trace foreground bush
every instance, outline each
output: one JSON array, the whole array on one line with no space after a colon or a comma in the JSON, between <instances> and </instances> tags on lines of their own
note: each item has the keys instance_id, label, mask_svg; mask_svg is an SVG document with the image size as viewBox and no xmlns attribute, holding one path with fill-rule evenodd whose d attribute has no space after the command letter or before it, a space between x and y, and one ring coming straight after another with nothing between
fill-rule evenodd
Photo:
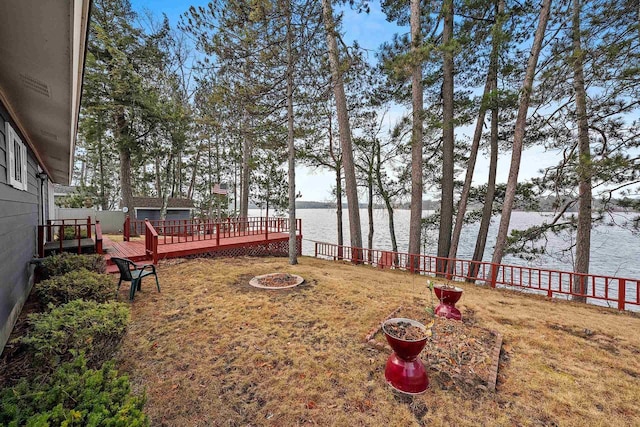
<instances>
[{"instance_id":1,"label":"foreground bush","mask_svg":"<svg viewBox=\"0 0 640 427\"><path fill-rule=\"evenodd\" d=\"M43 364L44 368L53 367L64 361L71 360L71 351L84 352L90 366L99 366L114 354L125 332L129 317L129 309L127 304L114 302L106 303L98 303L90 301L75 300L58 307L53 308L50 312L33 314L29 316L29 331L18 340L31 349L36 360Z\"/></svg>"},{"instance_id":2,"label":"foreground bush","mask_svg":"<svg viewBox=\"0 0 640 427\"><path fill-rule=\"evenodd\" d=\"M83 268L78 270L69 272L65 274L49 278L38 283L35 287L35 292L42 304L46 305L51 304L57 306L78 299L89 300L99 302L105 302L113 298L115 294L115 286L111 277L105 274L100 274Z\"/></svg>"},{"instance_id":3,"label":"foreground bush","mask_svg":"<svg viewBox=\"0 0 640 427\"><path fill-rule=\"evenodd\" d=\"M62 365L45 381L36 380L29 383L24 379L14 387L0 391L0 425L15 426L99 426L149 426L149 420L142 411L145 400L145 396L135 396L131 394L129 381L126 376L118 376L112 362L105 363L100 370L87 369L85 358L79 355L73 362Z\"/></svg>"},{"instance_id":4,"label":"foreground bush","mask_svg":"<svg viewBox=\"0 0 640 427\"><path fill-rule=\"evenodd\" d=\"M85 255L77 255L66 253L62 253L62 254L51 256L44 259L41 265L42 267L42 274L44 278L61 275L84 268L90 271L98 273L106 273L106 263L103 257L99 254Z\"/></svg>"}]
</instances>

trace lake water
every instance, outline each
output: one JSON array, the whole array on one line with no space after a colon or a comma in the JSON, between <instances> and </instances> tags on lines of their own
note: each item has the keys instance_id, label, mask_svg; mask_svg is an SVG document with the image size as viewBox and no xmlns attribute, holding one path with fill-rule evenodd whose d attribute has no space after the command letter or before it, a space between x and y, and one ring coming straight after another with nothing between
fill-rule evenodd
<instances>
[{"instance_id":1,"label":"lake water","mask_svg":"<svg viewBox=\"0 0 640 427\"><path fill-rule=\"evenodd\" d=\"M640 279L640 237L633 234L617 226L602 225L594 228L592 232L592 241L590 273L595 274ZM314 241L337 243L336 218L336 209L297 209L297 217L302 219L303 237L303 254L312 256L314 252ZM561 251L573 244L571 237L567 232L559 236L549 233L547 247L548 254L531 261L508 255L503 258L503 263L569 271L573 270L573 259L570 253ZM391 250L386 210L375 210L373 249ZM407 252L410 210L396 210L394 215L396 236L399 252ZM552 218L552 213L514 212L511 219L511 228L522 229L548 221ZM471 259L474 249L479 223L464 226L459 246L458 258ZM490 261L499 223L499 216L493 219L490 229L484 256L484 261ZM360 209L363 244L366 247L368 228L367 213L366 209ZM427 254L435 254L437 249L437 230L433 236L428 236L430 242L422 251ZM349 245L348 213L346 208L343 213L343 221L345 245ZM624 214L614 214L613 221L621 223L629 217ZM260 209L251 209L249 216L261 216ZM430 215L431 211L424 211L423 216Z\"/></svg>"}]
</instances>

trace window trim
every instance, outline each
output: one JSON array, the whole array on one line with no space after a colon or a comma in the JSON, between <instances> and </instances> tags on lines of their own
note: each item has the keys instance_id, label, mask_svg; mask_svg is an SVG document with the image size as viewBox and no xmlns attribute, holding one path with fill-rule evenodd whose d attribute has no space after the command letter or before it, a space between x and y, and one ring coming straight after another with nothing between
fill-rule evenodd
<instances>
[{"instance_id":1,"label":"window trim","mask_svg":"<svg viewBox=\"0 0 640 427\"><path fill-rule=\"evenodd\" d=\"M7 182L13 187L19 190L28 191L27 161L27 153L26 146L8 121L6 123L6 148L8 165L7 170L8 177ZM16 179L16 165L15 152L16 146L19 150L20 166L20 180Z\"/></svg>"}]
</instances>

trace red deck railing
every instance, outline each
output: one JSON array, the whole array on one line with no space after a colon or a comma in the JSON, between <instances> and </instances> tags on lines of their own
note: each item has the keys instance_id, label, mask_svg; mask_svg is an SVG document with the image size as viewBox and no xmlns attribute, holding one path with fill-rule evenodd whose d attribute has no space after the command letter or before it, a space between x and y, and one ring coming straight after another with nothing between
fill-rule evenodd
<instances>
[{"instance_id":1,"label":"red deck railing","mask_svg":"<svg viewBox=\"0 0 640 427\"><path fill-rule=\"evenodd\" d=\"M458 259L452 259L428 255L422 255L351 247L315 241L315 257L349 260L356 263L363 263L383 267L393 267L417 273L438 275L455 280L481 281L493 287L499 286L519 288L546 295L550 298L561 296L567 298L572 296L585 297L588 302L615 306L621 311L631 308L640 310L640 280L592 274L583 274L566 271L555 270L513 265L496 264ZM573 283L581 280L583 292L573 292Z\"/></svg>"},{"instance_id":2,"label":"red deck railing","mask_svg":"<svg viewBox=\"0 0 640 427\"><path fill-rule=\"evenodd\" d=\"M87 218L77 219L65 219L47 220L46 225L37 225L38 233L38 257L44 257L45 253L45 242L57 242L56 249L62 252L70 249L69 245L63 242L77 241L77 254L82 253L82 239L92 239L93 235L92 231L95 226L95 249L97 253L102 253L102 236L101 227L98 220L93 224L89 215ZM73 230L73 239L65 239L65 231Z\"/></svg>"},{"instance_id":3,"label":"red deck railing","mask_svg":"<svg viewBox=\"0 0 640 427\"><path fill-rule=\"evenodd\" d=\"M157 264L158 258L158 234L154 228L151 224L149 220L144 220L145 232L145 249L146 255L150 257L153 261L153 264Z\"/></svg>"},{"instance_id":4,"label":"red deck railing","mask_svg":"<svg viewBox=\"0 0 640 427\"><path fill-rule=\"evenodd\" d=\"M157 232L158 244L163 245L208 240L215 240L218 246L221 238L239 237L255 235L265 235L265 240L268 240L269 233L289 233L289 218L269 218L261 217L239 218L228 218L220 220L210 219L166 220L132 220L127 216L123 228L123 240L128 241L132 235L143 235L148 224ZM301 236L302 219L296 219L296 233Z\"/></svg>"}]
</instances>

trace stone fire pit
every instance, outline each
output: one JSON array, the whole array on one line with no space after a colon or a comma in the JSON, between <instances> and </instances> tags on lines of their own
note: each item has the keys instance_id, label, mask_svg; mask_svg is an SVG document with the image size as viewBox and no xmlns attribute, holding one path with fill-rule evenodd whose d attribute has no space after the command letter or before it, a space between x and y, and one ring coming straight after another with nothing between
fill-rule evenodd
<instances>
[{"instance_id":1,"label":"stone fire pit","mask_svg":"<svg viewBox=\"0 0 640 427\"><path fill-rule=\"evenodd\" d=\"M296 287L304 282L304 279L300 276L287 273L272 273L263 275L256 276L249 281L250 285L257 288L268 289L284 289Z\"/></svg>"}]
</instances>

